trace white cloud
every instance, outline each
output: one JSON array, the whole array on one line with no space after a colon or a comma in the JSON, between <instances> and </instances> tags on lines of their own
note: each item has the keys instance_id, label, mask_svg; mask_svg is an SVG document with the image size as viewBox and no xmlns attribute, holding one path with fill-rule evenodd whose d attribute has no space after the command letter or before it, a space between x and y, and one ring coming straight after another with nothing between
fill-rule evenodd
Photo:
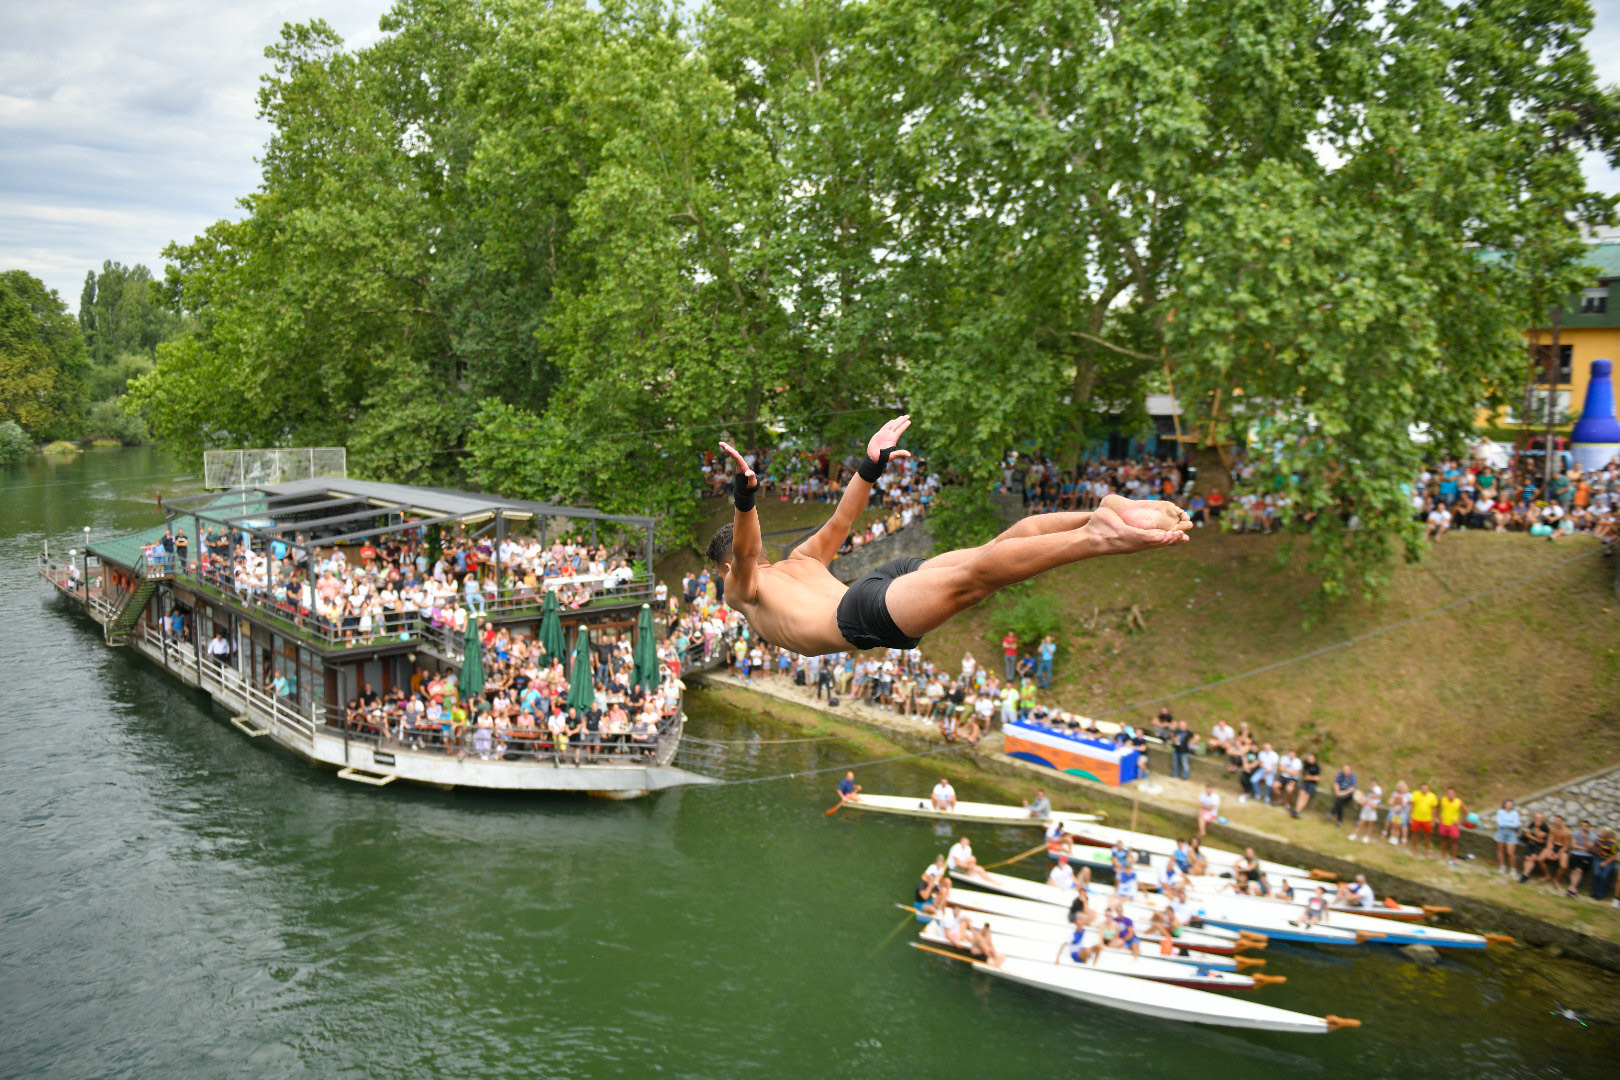
<instances>
[{"instance_id":1,"label":"white cloud","mask_svg":"<svg viewBox=\"0 0 1620 1080\"><path fill-rule=\"evenodd\" d=\"M255 160L270 132L256 114L259 77L270 69L263 50L277 40L283 23L325 18L352 47L376 41L378 20L392 5L390 0L214 0L202 4L180 0L67 0L50 4L7 4L0 8L0 268L22 268L40 277L75 310L85 274L106 260L145 264L161 274L162 250L170 241L187 241L219 218L238 216L236 201L256 188L260 174Z\"/></svg>"}]
</instances>

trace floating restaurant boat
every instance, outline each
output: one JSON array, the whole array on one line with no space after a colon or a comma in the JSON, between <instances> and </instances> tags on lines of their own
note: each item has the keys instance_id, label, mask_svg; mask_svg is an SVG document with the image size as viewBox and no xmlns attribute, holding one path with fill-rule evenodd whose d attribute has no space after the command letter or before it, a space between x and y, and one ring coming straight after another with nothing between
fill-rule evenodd
<instances>
[{"instance_id":1,"label":"floating restaurant boat","mask_svg":"<svg viewBox=\"0 0 1620 1080\"><path fill-rule=\"evenodd\" d=\"M958 800L950 810L936 810L930 798L867 794L863 792L857 798L844 801L842 809L864 810L916 817L976 824L1044 827L1051 819L1031 817L1026 807ZM1100 815L1055 811L1053 816L1060 816L1068 820L1094 822L1100 820Z\"/></svg>"},{"instance_id":2,"label":"floating restaurant boat","mask_svg":"<svg viewBox=\"0 0 1620 1080\"><path fill-rule=\"evenodd\" d=\"M1245 990L1285 981L1285 977L1264 975L1252 976L1209 966L1195 966L1163 959L1145 951L1141 957L1133 956L1128 950L1108 948L1100 952L1095 963L1087 963L1093 969L1172 985L1215 990ZM1070 938L1060 931L1045 942L1029 938L1003 935L999 923L990 926L996 950L1006 957L1055 964ZM936 922L931 922L919 932L920 940L940 948L953 950L970 955L953 944Z\"/></svg>"},{"instance_id":3,"label":"floating restaurant boat","mask_svg":"<svg viewBox=\"0 0 1620 1080\"><path fill-rule=\"evenodd\" d=\"M505 733L486 748L450 745L438 730L389 725L353 725L345 707L368 683L380 697L426 674L461 678L470 651L467 637L414 610L389 612L372 627L320 618L275 587L278 564L300 566L312 582L319 555L343 551L351 568L387 544L419 543L425 551L447 536L485 543L494 553L493 578L500 582L502 544L518 532L546 541L610 528L618 536L641 534L645 565L614 576L551 578L527 588L504 583L481 601L484 622L538 643L547 610L566 639L566 656L590 633L640 641L643 609L652 595L653 520L457 491L318 476L164 501L165 521L139 533L90 541L62 562L43 550L38 569L56 589L102 625L107 644L130 648L231 711L233 726L249 737L264 737L315 764L336 769L343 779L380 787L401 780L437 787L516 791L572 791L613 798L635 797L668 787L714 782L672 765L685 718L678 708L661 720L656 736L639 740L604 737L575 764L542 731ZM237 551L262 560L271 580L245 581L232 572ZM204 529L233 538L235 546L223 559L202 549ZM185 532L193 546L183 559L160 546L166 529ZM580 606L563 609L545 598L566 579ZM219 631L231 647L227 659L216 659L205 646Z\"/></svg>"},{"instance_id":4,"label":"floating restaurant boat","mask_svg":"<svg viewBox=\"0 0 1620 1080\"><path fill-rule=\"evenodd\" d=\"M1361 1026L1359 1021L1330 1016L1318 1017L1266 1005L1244 997L1231 997L1206 991L1159 983L1076 965L1059 965L1009 956L1000 967L977 961L970 961L975 969L997 977L1100 1005L1152 1017L1217 1026L1306 1034L1324 1034L1341 1028ZM916 942L913 946L960 961L962 957Z\"/></svg>"}]
</instances>

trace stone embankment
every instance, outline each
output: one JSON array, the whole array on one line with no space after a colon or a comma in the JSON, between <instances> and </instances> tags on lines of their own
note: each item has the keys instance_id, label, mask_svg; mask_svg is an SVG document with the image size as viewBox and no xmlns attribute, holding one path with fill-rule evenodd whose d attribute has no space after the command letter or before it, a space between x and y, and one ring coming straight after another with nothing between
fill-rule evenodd
<instances>
[{"instance_id":1,"label":"stone embankment","mask_svg":"<svg viewBox=\"0 0 1620 1080\"><path fill-rule=\"evenodd\" d=\"M1599 828L1620 820L1620 766L1615 766L1526 796L1518 802L1524 813L1542 812L1549 816L1560 815L1572 826L1584 818Z\"/></svg>"}]
</instances>

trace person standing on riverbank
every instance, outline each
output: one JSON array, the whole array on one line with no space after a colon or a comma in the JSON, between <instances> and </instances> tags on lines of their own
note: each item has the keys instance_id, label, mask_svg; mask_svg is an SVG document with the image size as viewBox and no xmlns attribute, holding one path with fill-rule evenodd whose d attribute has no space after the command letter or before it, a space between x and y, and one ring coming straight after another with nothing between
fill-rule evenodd
<instances>
[{"instance_id":1,"label":"person standing on riverbank","mask_svg":"<svg viewBox=\"0 0 1620 1080\"><path fill-rule=\"evenodd\" d=\"M1335 801L1329 813L1336 825L1343 825L1344 811L1353 801L1358 789L1358 779L1349 763L1342 765L1334 780L1334 789Z\"/></svg>"},{"instance_id":2,"label":"person standing on riverbank","mask_svg":"<svg viewBox=\"0 0 1620 1080\"><path fill-rule=\"evenodd\" d=\"M1522 825L1522 816L1513 799L1509 798L1504 800L1501 807L1496 814L1495 840L1500 874L1513 874L1518 867L1517 852L1519 831Z\"/></svg>"},{"instance_id":3,"label":"person standing on riverbank","mask_svg":"<svg viewBox=\"0 0 1620 1080\"><path fill-rule=\"evenodd\" d=\"M1442 853L1446 856L1448 865L1455 866L1460 858L1460 836L1462 820L1468 812L1467 804L1458 796L1455 788L1448 787L1445 796L1439 800L1440 819L1439 834Z\"/></svg>"},{"instance_id":4,"label":"person standing on riverbank","mask_svg":"<svg viewBox=\"0 0 1620 1080\"><path fill-rule=\"evenodd\" d=\"M1412 853L1428 858L1433 840L1435 823L1434 819L1439 797L1432 789L1428 782L1424 782L1411 797L1411 817L1410 828Z\"/></svg>"}]
</instances>

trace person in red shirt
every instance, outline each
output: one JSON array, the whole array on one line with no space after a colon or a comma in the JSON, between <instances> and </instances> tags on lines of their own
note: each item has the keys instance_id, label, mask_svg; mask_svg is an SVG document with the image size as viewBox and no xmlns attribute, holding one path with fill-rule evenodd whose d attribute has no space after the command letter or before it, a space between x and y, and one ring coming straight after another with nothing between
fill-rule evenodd
<instances>
[{"instance_id":1,"label":"person in red shirt","mask_svg":"<svg viewBox=\"0 0 1620 1080\"><path fill-rule=\"evenodd\" d=\"M1020 639L1015 631L1009 630L1002 642L1004 656L1005 678L1010 681L1015 678Z\"/></svg>"},{"instance_id":2,"label":"person in red shirt","mask_svg":"<svg viewBox=\"0 0 1620 1080\"><path fill-rule=\"evenodd\" d=\"M1226 496L1221 490L1217 489L1210 492L1206 500L1207 514L1212 524L1218 524L1226 501Z\"/></svg>"}]
</instances>

